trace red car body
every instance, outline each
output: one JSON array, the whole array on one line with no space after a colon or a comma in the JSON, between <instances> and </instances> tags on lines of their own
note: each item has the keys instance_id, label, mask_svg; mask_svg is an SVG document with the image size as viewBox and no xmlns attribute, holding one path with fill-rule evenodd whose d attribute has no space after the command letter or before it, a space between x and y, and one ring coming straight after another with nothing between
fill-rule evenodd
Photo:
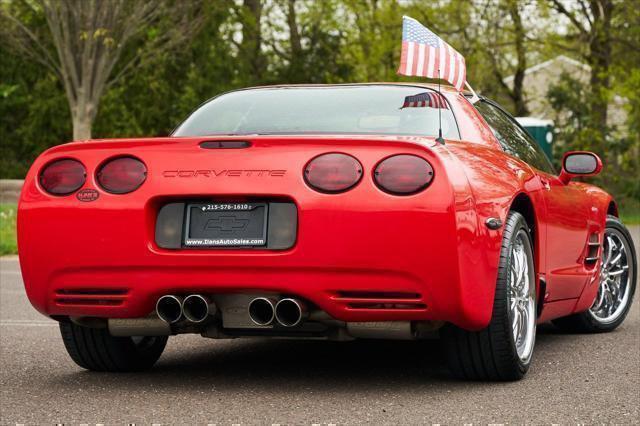
<instances>
[{"instance_id":1,"label":"red car body","mask_svg":"<svg viewBox=\"0 0 640 426\"><path fill-rule=\"evenodd\" d=\"M612 197L600 188L542 172L504 152L488 125L465 96L450 89L442 89L459 126L460 139L437 143L433 137L320 135L179 137L79 141L51 148L36 160L26 178L19 205L18 241L23 278L30 302L42 313L51 317L139 318L151 314L160 295L175 293L216 293L271 292L303 298L337 320L349 322L427 320L450 322L469 331L486 327L491 318L503 229L490 229L486 222L492 218L504 221L510 209L516 208L528 218L533 238L541 322L589 309L598 291L598 263L587 263L590 237L601 241L607 215L617 213ZM288 200L297 208L297 234L294 246L284 250L252 249L165 249L157 245L154 235L159 208L174 200L215 200L235 201ZM382 159L399 154L412 154L430 162L435 176L428 188L413 195L399 196L382 191L374 182L374 169ZM355 158L363 165L363 178L350 190L339 194L317 192L304 180L304 167L319 154L342 152ZM109 194L96 181L96 172L103 163L122 154L143 160L148 172L145 183L129 194ZM80 161L88 171L81 195L54 196L44 191L38 177L44 166L64 157ZM200 148L202 141L249 141L249 148L208 151Z\"/></svg>"}]
</instances>

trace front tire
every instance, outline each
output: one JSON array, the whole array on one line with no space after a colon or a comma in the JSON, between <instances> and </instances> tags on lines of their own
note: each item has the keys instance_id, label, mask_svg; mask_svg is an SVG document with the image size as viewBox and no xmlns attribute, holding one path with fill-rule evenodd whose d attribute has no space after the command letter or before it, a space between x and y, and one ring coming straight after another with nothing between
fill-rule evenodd
<instances>
[{"instance_id":1,"label":"front tire","mask_svg":"<svg viewBox=\"0 0 640 426\"><path fill-rule=\"evenodd\" d=\"M608 216L601 250L602 256L602 264L600 270L598 292L593 304L588 310L552 321L556 326L565 331L577 333L591 333L606 332L614 330L623 322L631 307L637 280L637 262L635 250L630 233L618 218L613 216Z\"/></svg>"},{"instance_id":2,"label":"front tire","mask_svg":"<svg viewBox=\"0 0 640 426\"><path fill-rule=\"evenodd\" d=\"M167 336L141 337L117 337L111 336L106 328L94 328L84 327L71 322L60 322L59 326L65 347L72 360L79 366L88 370L106 372L127 372L144 370L152 367L162 354L167 341Z\"/></svg>"},{"instance_id":3,"label":"front tire","mask_svg":"<svg viewBox=\"0 0 640 426\"><path fill-rule=\"evenodd\" d=\"M485 329L478 331L467 331L451 324L443 328L442 333L447 360L450 369L455 376L462 379L504 381L519 380L527 373L531 362L536 332L536 287L533 251L531 239L526 221L520 213L511 211L508 216L504 228L503 239L491 321Z\"/></svg>"}]
</instances>

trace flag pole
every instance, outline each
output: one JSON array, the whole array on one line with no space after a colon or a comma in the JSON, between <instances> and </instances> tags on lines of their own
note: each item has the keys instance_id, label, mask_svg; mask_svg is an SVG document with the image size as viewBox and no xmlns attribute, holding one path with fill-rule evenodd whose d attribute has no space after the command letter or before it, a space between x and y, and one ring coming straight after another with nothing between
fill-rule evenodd
<instances>
[{"instance_id":1,"label":"flag pole","mask_svg":"<svg viewBox=\"0 0 640 426\"><path fill-rule=\"evenodd\" d=\"M472 98L470 99L470 103L473 104L474 104L480 100L480 98L468 82L469 81L465 81L465 85L469 90L472 94Z\"/></svg>"},{"instance_id":2,"label":"flag pole","mask_svg":"<svg viewBox=\"0 0 640 426\"><path fill-rule=\"evenodd\" d=\"M445 142L443 138L442 129L441 112L442 108L438 108L438 122L439 120L438 127L438 138L436 138L436 142L437 142L444 145ZM440 69L438 66L438 96L442 96L440 89Z\"/></svg>"}]
</instances>

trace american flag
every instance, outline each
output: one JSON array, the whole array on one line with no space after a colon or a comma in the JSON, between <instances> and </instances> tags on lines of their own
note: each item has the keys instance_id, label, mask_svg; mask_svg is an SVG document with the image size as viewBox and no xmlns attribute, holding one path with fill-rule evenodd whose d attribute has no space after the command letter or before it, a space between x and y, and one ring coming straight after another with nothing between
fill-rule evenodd
<instances>
[{"instance_id":1,"label":"american flag","mask_svg":"<svg viewBox=\"0 0 640 426\"><path fill-rule=\"evenodd\" d=\"M404 15L403 20L403 34L401 60L398 74L409 76L419 76L437 79L443 79L449 82L459 91L463 89L466 79L466 69L464 57L438 36L414 19Z\"/></svg>"},{"instance_id":2,"label":"american flag","mask_svg":"<svg viewBox=\"0 0 640 426\"><path fill-rule=\"evenodd\" d=\"M448 105L446 101L442 95L436 92L425 92L419 94L405 97L403 105L400 109L408 107L427 107L436 108L449 109Z\"/></svg>"}]
</instances>

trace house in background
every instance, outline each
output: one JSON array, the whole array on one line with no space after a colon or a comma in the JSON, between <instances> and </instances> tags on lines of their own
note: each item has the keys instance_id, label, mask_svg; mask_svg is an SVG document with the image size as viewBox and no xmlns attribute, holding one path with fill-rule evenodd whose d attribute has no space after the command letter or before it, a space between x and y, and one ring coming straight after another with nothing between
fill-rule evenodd
<instances>
[{"instance_id":1,"label":"house in background","mask_svg":"<svg viewBox=\"0 0 640 426\"><path fill-rule=\"evenodd\" d=\"M588 86L590 78L590 66L581 62L563 55L554 58L530 67L525 70L525 74L523 91L526 104L530 113L530 117L517 117L518 121L535 137L547 154L551 157L551 146L553 126L554 122L562 121L549 102L548 93L549 88L559 83L562 75L567 74ZM626 131L627 112L624 107L627 102L626 98L616 95L612 100L609 106L608 115L609 124L625 134ZM514 75L504 78L504 83L512 87L514 80Z\"/></svg>"}]
</instances>

